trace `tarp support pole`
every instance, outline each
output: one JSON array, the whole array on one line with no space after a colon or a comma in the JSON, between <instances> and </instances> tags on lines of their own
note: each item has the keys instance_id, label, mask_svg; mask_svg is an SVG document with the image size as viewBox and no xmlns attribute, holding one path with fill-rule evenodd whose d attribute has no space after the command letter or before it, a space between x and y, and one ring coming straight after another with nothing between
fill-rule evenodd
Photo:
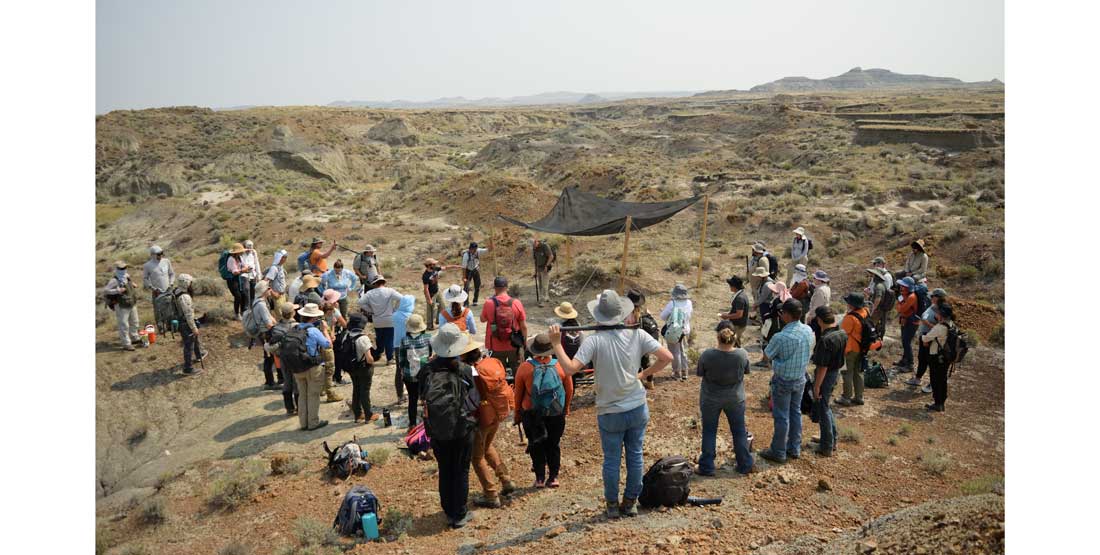
<instances>
[{"instance_id":1,"label":"tarp support pole","mask_svg":"<svg viewBox=\"0 0 1100 555\"><path fill-rule=\"evenodd\" d=\"M699 250L698 267L696 289L701 287L703 267L704 248L705 244L707 229L707 224L709 204L709 194L704 196L704 206L700 244Z\"/></svg>"},{"instance_id":2,"label":"tarp support pole","mask_svg":"<svg viewBox=\"0 0 1100 555\"><path fill-rule=\"evenodd\" d=\"M624 294L625 290L625 279L629 247L630 233L632 225L632 217L628 215L625 221L625 231L624 246L621 264L620 279L618 291L620 294Z\"/></svg>"}]
</instances>

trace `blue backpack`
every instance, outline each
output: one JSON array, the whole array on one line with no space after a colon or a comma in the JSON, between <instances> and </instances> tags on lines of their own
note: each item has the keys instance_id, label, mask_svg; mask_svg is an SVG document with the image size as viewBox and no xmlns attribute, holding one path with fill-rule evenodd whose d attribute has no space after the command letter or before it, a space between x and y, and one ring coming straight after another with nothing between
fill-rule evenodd
<instances>
[{"instance_id":1,"label":"blue backpack","mask_svg":"<svg viewBox=\"0 0 1100 555\"><path fill-rule=\"evenodd\" d=\"M531 395L532 409L542 416L558 416L564 414L565 404L565 389L556 368L557 362L556 358L552 358L548 363L543 364L532 358L527 360L534 366Z\"/></svg>"},{"instance_id":2,"label":"blue backpack","mask_svg":"<svg viewBox=\"0 0 1100 555\"><path fill-rule=\"evenodd\" d=\"M309 256L310 258L310 251L307 250L299 255L297 258L297 262L298 272L301 273L305 272L308 269L310 269Z\"/></svg>"},{"instance_id":3,"label":"blue backpack","mask_svg":"<svg viewBox=\"0 0 1100 555\"><path fill-rule=\"evenodd\" d=\"M353 536L362 531L362 516L369 513L375 513L379 525L381 525L380 504L379 500L366 485L356 485L349 490L345 496L333 523L333 527L343 536Z\"/></svg>"},{"instance_id":4,"label":"blue backpack","mask_svg":"<svg viewBox=\"0 0 1100 555\"><path fill-rule=\"evenodd\" d=\"M909 323L918 323L923 314L932 304L929 292L926 286L917 284L912 292L916 295L917 301L917 308L913 316L909 318Z\"/></svg>"},{"instance_id":5,"label":"blue backpack","mask_svg":"<svg viewBox=\"0 0 1100 555\"><path fill-rule=\"evenodd\" d=\"M233 273L228 270L228 261L230 254L228 250L223 250L218 259L218 271L223 280L229 280L235 277Z\"/></svg>"}]
</instances>

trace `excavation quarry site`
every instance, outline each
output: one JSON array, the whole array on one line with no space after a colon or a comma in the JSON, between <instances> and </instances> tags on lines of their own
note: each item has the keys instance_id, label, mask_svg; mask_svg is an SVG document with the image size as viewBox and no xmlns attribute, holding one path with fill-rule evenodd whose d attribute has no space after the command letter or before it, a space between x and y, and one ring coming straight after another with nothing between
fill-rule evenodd
<instances>
[{"instance_id":1,"label":"excavation quarry site","mask_svg":"<svg viewBox=\"0 0 1100 555\"><path fill-rule=\"evenodd\" d=\"M873 553L1003 553L1005 449L1004 330L1004 87L992 81L988 85L896 87L874 90L803 90L719 91L683 97L495 108L260 107L232 110L185 107L112 112L96 117L96 488L97 554L364 553L722 553L796 554ZM778 258L785 282L794 228L800 226L814 242L807 269L829 272L833 307L844 312L843 295L867 287L872 258L883 256L891 270L902 269L913 241L922 240L929 255L928 288L945 288L972 349L951 375L946 413L925 410L932 397L891 372L886 387L866 390L863 406L834 407L840 440L832 458L815 457L809 445L818 425L803 417L803 455L780 466L756 457L756 473L738 475L726 419L719 423L715 477L692 476L691 495L722 498L720 505L643 509L637 518L605 517L593 385L579 384L562 440L561 488L534 488L528 457L509 418L495 443L519 488L497 509L477 509L470 525L453 531L439 506L436 461L407 455L404 440L407 419L393 388L394 365L375 364L372 394L375 410L389 409L393 424L356 422L344 401L320 404L327 427L300 432L297 417L287 415L280 392L263 389L262 356L232 316L232 299L218 271L218 255L236 243L251 239L266 269L278 249L288 250L287 274L296 277L295 259L314 237L340 245L330 257L350 268L355 253L372 244L389 287L414 296L423 315L422 261L430 257L455 266L470 241L491 249L482 256L482 299L491 294L492 275L506 276L527 310L530 334L546 331L558 301L573 302L588 325L586 303L605 289L635 288L645 293L649 312L660 312L676 282L688 287L694 306L688 360L717 344L712 330L730 306L729 275L745 276L752 243L761 242ZM177 274L192 274L205 358L199 375L184 375L180 336L160 333L150 345L122 351L114 314L105 307L104 291L116 260L126 261L136 283L151 245L162 246ZM548 214L566 187L612 201L659 203L700 198L664 221L630 232L591 236L534 232L498 217L533 223ZM666 455L700 455L699 377L678 381L666 369L647 393L651 415L644 443L645 468ZM382 502L380 539L341 537L328 531L344 494L354 485L367 484ZM772 438L768 368L754 367L745 378L747 427L761 450ZM354 437L368 454L371 470L343 481L328 478L322 442L337 446ZM551 245L558 256L549 275L550 302L537 304L531 248L535 236ZM901 354L897 313L893 313L882 350L870 355L889 369ZM752 363L761 360L759 325L750 325L744 339ZM137 295L141 328L153 321L152 297L144 290ZM440 278L441 289L463 280L460 271L447 269ZM471 471L471 501L481 489ZM350 399L350 384L337 391Z\"/></svg>"}]
</instances>

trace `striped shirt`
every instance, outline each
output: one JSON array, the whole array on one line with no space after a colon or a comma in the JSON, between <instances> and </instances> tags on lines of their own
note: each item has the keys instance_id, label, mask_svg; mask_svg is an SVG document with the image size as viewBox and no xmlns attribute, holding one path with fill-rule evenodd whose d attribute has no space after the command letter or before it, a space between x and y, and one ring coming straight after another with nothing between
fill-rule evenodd
<instances>
[{"instance_id":1,"label":"striped shirt","mask_svg":"<svg viewBox=\"0 0 1100 555\"><path fill-rule=\"evenodd\" d=\"M772 370L776 377L785 380L795 380L805 376L807 363L809 363L814 345L814 333L810 327L798 321L794 321L785 325L781 331L771 338L764 352L772 362Z\"/></svg>"}]
</instances>

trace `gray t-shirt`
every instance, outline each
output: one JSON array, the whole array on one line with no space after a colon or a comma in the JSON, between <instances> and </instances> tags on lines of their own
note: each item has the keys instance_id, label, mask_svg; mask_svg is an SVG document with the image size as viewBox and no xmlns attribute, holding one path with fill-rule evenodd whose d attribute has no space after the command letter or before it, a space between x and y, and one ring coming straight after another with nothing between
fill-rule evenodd
<instances>
[{"instance_id":1,"label":"gray t-shirt","mask_svg":"<svg viewBox=\"0 0 1100 555\"><path fill-rule=\"evenodd\" d=\"M262 299L256 299L250 307L254 314L253 317L256 322L260 322L264 324L264 329L267 329L267 324L274 325L275 321L272 317L266 301Z\"/></svg>"},{"instance_id":2,"label":"gray t-shirt","mask_svg":"<svg viewBox=\"0 0 1100 555\"><path fill-rule=\"evenodd\" d=\"M265 275L266 279L270 280L270 288L281 294L287 293L286 273L284 267L277 265L272 265L267 271Z\"/></svg>"},{"instance_id":3,"label":"gray t-shirt","mask_svg":"<svg viewBox=\"0 0 1100 555\"><path fill-rule=\"evenodd\" d=\"M738 348L728 352L714 348L705 350L699 358L696 374L703 377L701 388L707 393L725 393L731 391L735 394L738 402L744 403L746 399L743 382L744 373L750 367L746 349Z\"/></svg>"},{"instance_id":4,"label":"gray t-shirt","mask_svg":"<svg viewBox=\"0 0 1100 555\"><path fill-rule=\"evenodd\" d=\"M402 295L392 288L386 287L378 287L369 291L359 299L359 305L363 313L373 316L373 324L375 328L384 327L393 327L393 319L394 309L401 300Z\"/></svg>"},{"instance_id":5,"label":"gray t-shirt","mask_svg":"<svg viewBox=\"0 0 1100 555\"><path fill-rule=\"evenodd\" d=\"M585 366L592 361L595 372L596 409L598 415L626 412L646 404L646 391L637 376L642 357L659 349L661 344L648 334L638 329L598 331L585 338L573 360Z\"/></svg>"}]
</instances>

